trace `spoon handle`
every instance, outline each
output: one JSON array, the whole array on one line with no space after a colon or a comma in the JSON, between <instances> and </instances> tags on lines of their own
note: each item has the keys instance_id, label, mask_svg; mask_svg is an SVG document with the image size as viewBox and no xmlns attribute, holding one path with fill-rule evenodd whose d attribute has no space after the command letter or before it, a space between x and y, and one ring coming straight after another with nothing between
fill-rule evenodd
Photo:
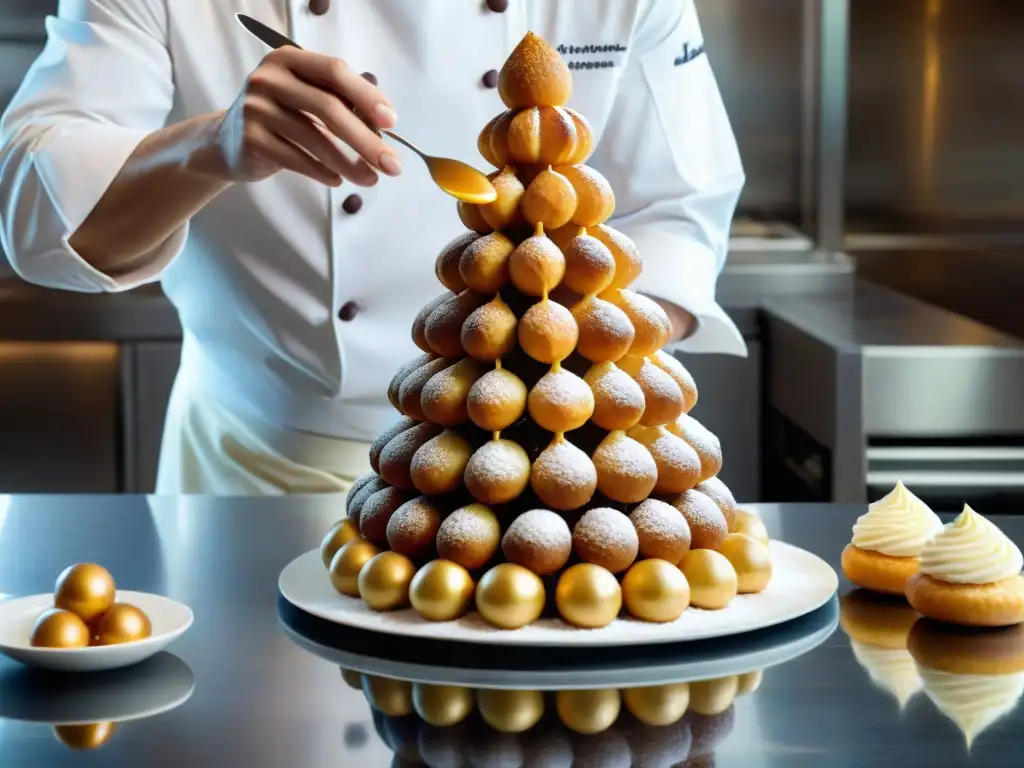
<instances>
[{"instance_id":1,"label":"spoon handle","mask_svg":"<svg viewBox=\"0 0 1024 768\"><path fill-rule=\"evenodd\" d=\"M379 129L379 133L385 135L407 147L421 157L426 157L422 150L421 150L405 138L394 132L388 129Z\"/></svg>"}]
</instances>

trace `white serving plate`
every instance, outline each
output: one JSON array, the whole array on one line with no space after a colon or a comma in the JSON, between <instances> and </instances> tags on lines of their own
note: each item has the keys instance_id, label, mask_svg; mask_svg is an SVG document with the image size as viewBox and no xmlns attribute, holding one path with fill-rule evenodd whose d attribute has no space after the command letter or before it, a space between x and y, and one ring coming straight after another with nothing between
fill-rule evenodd
<instances>
[{"instance_id":1,"label":"white serving plate","mask_svg":"<svg viewBox=\"0 0 1024 768\"><path fill-rule=\"evenodd\" d=\"M146 613L152 625L152 636L146 639L117 645L69 649L36 648L28 644L32 629L40 614L53 606L53 594L37 595L0 602L0 653L29 667L65 672L98 672L131 666L151 657L163 650L184 634L194 621L193 613L187 606L165 597L141 592L118 590L115 601L134 605Z\"/></svg>"},{"instance_id":2,"label":"white serving plate","mask_svg":"<svg viewBox=\"0 0 1024 768\"><path fill-rule=\"evenodd\" d=\"M580 629L554 618L544 618L518 630L501 630L490 625L475 611L459 619L448 622L433 622L423 619L411 609L377 613L359 599L340 595L333 590L317 550L300 556L284 569L279 578L279 591L288 602L311 615L340 625L393 635L486 644L534 646L614 646L680 642L728 636L765 628L798 618L824 605L838 590L838 577L829 565L813 554L779 541L771 541L770 547L773 563L773 577L768 587L758 595L738 595L725 609L713 611L690 607L677 621L661 624L621 618L600 629Z\"/></svg>"}]
</instances>

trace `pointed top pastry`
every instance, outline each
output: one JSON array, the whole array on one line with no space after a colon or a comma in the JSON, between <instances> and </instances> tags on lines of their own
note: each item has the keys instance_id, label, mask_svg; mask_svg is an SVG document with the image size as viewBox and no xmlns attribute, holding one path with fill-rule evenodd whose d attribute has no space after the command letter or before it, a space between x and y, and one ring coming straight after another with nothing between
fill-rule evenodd
<instances>
[{"instance_id":1,"label":"pointed top pastry","mask_svg":"<svg viewBox=\"0 0 1024 768\"><path fill-rule=\"evenodd\" d=\"M500 70L498 82L499 95L506 106L513 109L546 106L562 106L568 101L572 91L572 79L568 66L556 50L540 37L529 31L512 52Z\"/></svg>"}]
</instances>

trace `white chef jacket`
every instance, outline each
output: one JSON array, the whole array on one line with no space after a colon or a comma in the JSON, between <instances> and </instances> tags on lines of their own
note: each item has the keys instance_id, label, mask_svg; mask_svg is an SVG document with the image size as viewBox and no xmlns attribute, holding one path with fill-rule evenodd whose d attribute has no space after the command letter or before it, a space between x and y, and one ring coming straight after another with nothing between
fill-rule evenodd
<instances>
[{"instance_id":1,"label":"white chef jacket","mask_svg":"<svg viewBox=\"0 0 1024 768\"><path fill-rule=\"evenodd\" d=\"M401 178L382 178L374 188L328 188L290 172L228 189L155 249L145 267L115 279L92 268L68 243L144 135L169 123L229 107L267 49L239 26L234 13L242 11L284 32L306 49L340 56L358 71L370 71L396 107L399 131L429 151L485 167L475 147L478 131L505 107L481 76L500 65L528 30L552 42L568 61L574 80L570 105L590 120L598 143L589 164L607 176L617 196L613 225L635 241L644 259L644 272L633 288L684 308L697 317L697 331L683 343L690 350L745 354L744 340L714 299L716 279L726 257L729 225L744 178L737 148L707 57L693 0L511 0L501 13L476 0L311 0L323 13L313 13L309 0L61 0L58 16L47 20L48 42L0 123L0 238L17 274L43 286L86 292L121 291L158 280L179 312L184 334L180 375L225 406L283 427L354 440L369 440L396 417L384 393L399 365L418 354L409 335L415 313L442 290L432 272L436 252L462 230L453 200L433 187L424 166L407 153ZM360 197L361 209L348 214L343 204L351 194Z\"/></svg>"}]
</instances>

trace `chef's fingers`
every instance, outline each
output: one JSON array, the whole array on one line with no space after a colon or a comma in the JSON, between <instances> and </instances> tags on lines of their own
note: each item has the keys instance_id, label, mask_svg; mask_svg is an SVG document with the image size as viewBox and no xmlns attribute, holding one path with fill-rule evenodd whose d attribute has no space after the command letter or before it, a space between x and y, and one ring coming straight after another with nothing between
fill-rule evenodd
<instances>
[{"instance_id":1,"label":"chef's fingers","mask_svg":"<svg viewBox=\"0 0 1024 768\"><path fill-rule=\"evenodd\" d=\"M336 187L342 183L341 176L300 148L262 125L249 126L251 151L263 160L308 177L329 186Z\"/></svg>"},{"instance_id":2,"label":"chef's fingers","mask_svg":"<svg viewBox=\"0 0 1024 768\"><path fill-rule=\"evenodd\" d=\"M378 177L371 167L360 158L352 159L345 152L322 127L314 123L310 117L300 113L289 111L284 111L277 107L274 113L267 117L269 127L275 132L303 149L338 175L360 186L372 186L377 183Z\"/></svg>"},{"instance_id":3,"label":"chef's fingers","mask_svg":"<svg viewBox=\"0 0 1024 768\"><path fill-rule=\"evenodd\" d=\"M398 175L402 170L396 154L334 94L305 82L287 70L274 67L261 68L250 77L250 89L273 99L283 106L291 110L309 113L317 118L339 139L350 146L372 166L392 176Z\"/></svg>"},{"instance_id":4,"label":"chef's fingers","mask_svg":"<svg viewBox=\"0 0 1024 768\"><path fill-rule=\"evenodd\" d=\"M393 105L376 86L354 70L342 59L313 52L291 48L282 48L275 51L275 58L298 77L307 82L321 86L351 102L359 113L371 119L379 128L392 128L397 123L397 117Z\"/></svg>"}]
</instances>

